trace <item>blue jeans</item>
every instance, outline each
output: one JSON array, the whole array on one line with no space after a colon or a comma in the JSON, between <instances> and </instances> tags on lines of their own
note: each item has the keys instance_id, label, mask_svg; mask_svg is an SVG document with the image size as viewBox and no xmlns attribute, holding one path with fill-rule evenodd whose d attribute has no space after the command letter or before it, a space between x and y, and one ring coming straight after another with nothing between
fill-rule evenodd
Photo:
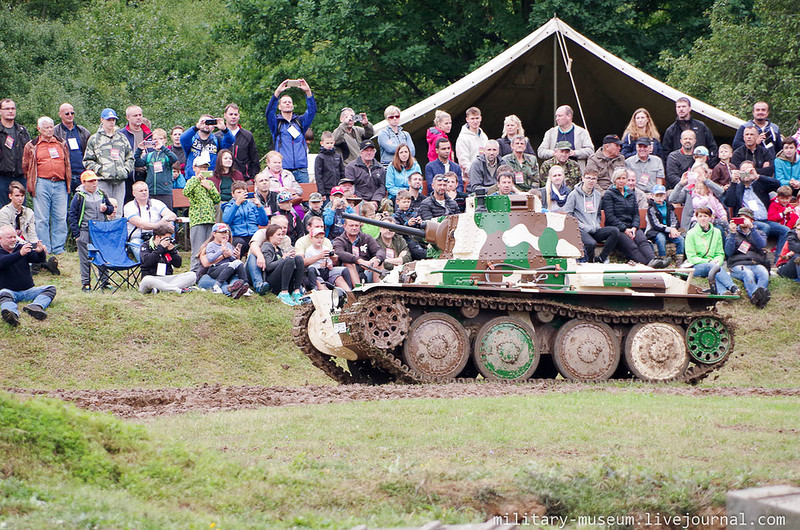
<instances>
[{"instance_id":1,"label":"blue jeans","mask_svg":"<svg viewBox=\"0 0 800 530\"><path fill-rule=\"evenodd\" d=\"M46 309L51 303L56 293L56 288L52 285L47 285L43 286L35 287L22 291L12 291L9 289L4 289L0 290L0 309L5 310L9 310L19 316L17 304L23 301L32 301L32 304L39 305L42 309Z\"/></svg>"},{"instance_id":2,"label":"blue jeans","mask_svg":"<svg viewBox=\"0 0 800 530\"><path fill-rule=\"evenodd\" d=\"M63 254L67 235L67 203L68 195L65 182L38 178L36 184L36 194L33 200L34 214L37 236L51 254Z\"/></svg>"},{"instance_id":3,"label":"blue jeans","mask_svg":"<svg viewBox=\"0 0 800 530\"><path fill-rule=\"evenodd\" d=\"M258 291L264 282L263 270L257 265L257 258L252 252L248 256L246 263L246 268L250 281L251 287L256 291Z\"/></svg>"},{"instance_id":4,"label":"blue jeans","mask_svg":"<svg viewBox=\"0 0 800 530\"><path fill-rule=\"evenodd\" d=\"M297 169L289 170L293 175L295 179L298 183L309 183L309 177L307 168L301 168Z\"/></svg>"},{"instance_id":5,"label":"blue jeans","mask_svg":"<svg viewBox=\"0 0 800 530\"><path fill-rule=\"evenodd\" d=\"M209 290L213 289L214 285L219 286L222 291L226 296L230 296L230 292L228 288L229 283L221 283L216 280L209 275L205 274L197 280L197 287L205 290Z\"/></svg>"},{"instance_id":6,"label":"blue jeans","mask_svg":"<svg viewBox=\"0 0 800 530\"><path fill-rule=\"evenodd\" d=\"M731 276L743 282L748 296L752 296L753 292L759 287L767 289L769 282L769 273L765 267L761 265L736 265L731 270Z\"/></svg>"},{"instance_id":7,"label":"blue jeans","mask_svg":"<svg viewBox=\"0 0 800 530\"><path fill-rule=\"evenodd\" d=\"M719 268L719 269L715 276L716 293L721 294L731 289L734 284L729 273L724 268ZM700 263L693 266L695 276L704 278L708 277L710 272L716 265L710 262Z\"/></svg>"},{"instance_id":8,"label":"blue jeans","mask_svg":"<svg viewBox=\"0 0 800 530\"><path fill-rule=\"evenodd\" d=\"M658 232L655 237L654 240L658 253L658 257L664 257L666 254L666 244L667 240L675 244L676 248L675 253L682 255L684 254L684 237L680 235L675 238L670 238L663 232Z\"/></svg>"},{"instance_id":9,"label":"blue jeans","mask_svg":"<svg viewBox=\"0 0 800 530\"><path fill-rule=\"evenodd\" d=\"M792 259L786 263L785 263L778 268L778 275L794 280L796 282L800 282L800 265L794 263L794 259Z\"/></svg>"},{"instance_id":10,"label":"blue jeans","mask_svg":"<svg viewBox=\"0 0 800 530\"><path fill-rule=\"evenodd\" d=\"M754 221L755 227L763 232L767 237L777 237L777 246L775 254L775 262L776 262L785 243L790 229L786 226L776 222L768 221Z\"/></svg>"}]
</instances>

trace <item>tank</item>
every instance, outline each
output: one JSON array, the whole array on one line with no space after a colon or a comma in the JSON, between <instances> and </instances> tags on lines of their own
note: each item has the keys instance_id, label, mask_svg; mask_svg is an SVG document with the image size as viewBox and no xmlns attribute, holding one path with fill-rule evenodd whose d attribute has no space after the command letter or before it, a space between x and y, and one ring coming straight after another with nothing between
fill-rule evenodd
<instances>
[{"instance_id":1,"label":"tank","mask_svg":"<svg viewBox=\"0 0 800 530\"><path fill-rule=\"evenodd\" d=\"M428 241L431 258L408 263L385 276L379 282L360 286L348 293L339 289L309 293L309 303L294 309L293 340L313 364L339 383L412 383L485 380L518 382L560 376L571 381L592 382L631 376L644 381L696 383L725 364L734 349L733 326L715 310L717 302L738 296L709 295L691 283L692 269L654 269L644 266L576 262L584 254L577 219L564 214L538 211L541 205L531 195L468 197L464 213L429 221L420 229L387 224L396 232ZM383 222L346 214L347 218L379 226Z\"/></svg>"}]
</instances>

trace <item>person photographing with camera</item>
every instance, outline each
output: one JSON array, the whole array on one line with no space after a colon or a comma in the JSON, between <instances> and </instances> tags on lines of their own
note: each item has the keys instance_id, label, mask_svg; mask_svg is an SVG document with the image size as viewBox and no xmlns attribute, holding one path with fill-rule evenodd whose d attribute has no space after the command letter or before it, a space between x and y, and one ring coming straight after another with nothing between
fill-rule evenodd
<instances>
[{"instance_id":1,"label":"person photographing with camera","mask_svg":"<svg viewBox=\"0 0 800 530\"><path fill-rule=\"evenodd\" d=\"M373 137L374 130L365 113L356 113L352 108L346 107L340 112L340 125L333 131L334 143L336 151L341 155L345 166L354 161L360 156L362 140ZM362 126L354 125L360 122Z\"/></svg>"},{"instance_id":2,"label":"person photographing with camera","mask_svg":"<svg viewBox=\"0 0 800 530\"><path fill-rule=\"evenodd\" d=\"M766 239L762 232L756 228L754 210L744 207L738 210L738 217L733 217L729 224L730 232L725 242L724 248L727 259L727 263L731 271L731 276L743 282L750 301L759 308L764 308L769 300L771 295L768 289L769 281L769 268L770 264L766 256Z\"/></svg>"},{"instance_id":3,"label":"person photographing with camera","mask_svg":"<svg viewBox=\"0 0 800 530\"><path fill-rule=\"evenodd\" d=\"M54 285L35 287L30 270L29 263L45 263L47 250L40 240L34 244L19 239L13 225L0 226L0 306L3 320L13 327L19 325L19 314L17 304L23 301L32 301L32 303L24 307L25 311L38 320L44 320L47 316L46 310L57 293Z\"/></svg>"},{"instance_id":4,"label":"person photographing with camera","mask_svg":"<svg viewBox=\"0 0 800 530\"><path fill-rule=\"evenodd\" d=\"M163 292L172 292L181 293L196 283L197 276L191 271L175 275L174 268L179 268L182 264L182 259L173 238L174 230L170 224L162 224L153 229L153 235L151 239L142 243L140 250L142 279L140 283L139 290L142 294Z\"/></svg>"},{"instance_id":5,"label":"person photographing with camera","mask_svg":"<svg viewBox=\"0 0 800 530\"><path fill-rule=\"evenodd\" d=\"M216 164L217 153L221 149L229 149L233 146L235 139L228 128L223 118L215 118L208 114L202 114L198 120L197 124L191 127L181 135L180 142L186 156L186 167L185 176L187 181L195 174L193 163L194 159L202 154L206 154L209 159L209 166L213 168ZM223 134L219 136L213 134L216 128Z\"/></svg>"},{"instance_id":6,"label":"person photographing with camera","mask_svg":"<svg viewBox=\"0 0 800 530\"><path fill-rule=\"evenodd\" d=\"M273 143L273 148L283 156L284 168L292 173L297 182L304 183L309 182L307 148L305 138L306 133L313 121L317 111L315 99L307 82L302 79L287 79L280 83L274 92L267 106L265 113ZM282 95L286 90L293 87L298 88L304 92L306 97L306 112L301 115L294 114L294 101L289 95Z\"/></svg>"}]
</instances>

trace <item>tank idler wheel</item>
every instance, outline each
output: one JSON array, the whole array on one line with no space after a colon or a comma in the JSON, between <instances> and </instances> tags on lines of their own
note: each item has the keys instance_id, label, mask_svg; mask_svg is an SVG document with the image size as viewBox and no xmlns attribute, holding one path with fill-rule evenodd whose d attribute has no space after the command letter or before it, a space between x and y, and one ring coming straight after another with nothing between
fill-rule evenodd
<instances>
[{"instance_id":1,"label":"tank idler wheel","mask_svg":"<svg viewBox=\"0 0 800 530\"><path fill-rule=\"evenodd\" d=\"M391 300L382 298L374 302L368 304L364 309L363 317L365 338L372 346L384 350L392 349L400 345L405 340L409 327L409 313L403 302L399 300Z\"/></svg>"},{"instance_id":2,"label":"tank idler wheel","mask_svg":"<svg viewBox=\"0 0 800 530\"><path fill-rule=\"evenodd\" d=\"M672 380L682 375L688 366L689 358L682 330L673 325L665 323L641 323L633 326L628 334L625 344L625 357L628 367L636 378L646 381L659 382Z\"/></svg>"},{"instance_id":3,"label":"tank idler wheel","mask_svg":"<svg viewBox=\"0 0 800 530\"><path fill-rule=\"evenodd\" d=\"M469 358L470 352L470 342L465 328L453 317L444 313L427 313L414 321L411 325L403 348L402 359L409 367L420 375L437 379L448 379L455 378L464 368Z\"/></svg>"},{"instance_id":4,"label":"tank idler wheel","mask_svg":"<svg viewBox=\"0 0 800 530\"><path fill-rule=\"evenodd\" d=\"M730 332L723 322L713 317L701 317L691 322L686 331L686 344L693 359L702 364L713 364L725 358L732 349L732 338Z\"/></svg>"},{"instance_id":5,"label":"tank idler wheel","mask_svg":"<svg viewBox=\"0 0 800 530\"><path fill-rule=\"evenodd\" d=\"M618 367L621 355L618 338L610 326L604 323L586 321L579 319L572 319L559 329L555 339L553 356L557 369L562 376L572 381L590 382L595 381L605 381L613 375Z\"/></svg>"},{"instance_id":6,"label":"tank idler wheel","mask_svg":"<svg viewBox=\"0 0 800 530\"><path fill-rule=\"evenodd\" d=\"M520 320L510 317L498 317L484 324L477 334L474 345L473 359L479 371L486 379L493 380L520 381L528 379L537 368L539 356L534 329L528 324Z\"/></svg>"}]
</instances>

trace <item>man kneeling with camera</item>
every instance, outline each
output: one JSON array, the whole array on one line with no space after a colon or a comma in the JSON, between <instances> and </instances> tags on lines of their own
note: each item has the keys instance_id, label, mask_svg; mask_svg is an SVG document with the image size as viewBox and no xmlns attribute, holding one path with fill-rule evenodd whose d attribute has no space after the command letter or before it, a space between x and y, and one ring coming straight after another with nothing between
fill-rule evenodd
<instances>
[{"instance_id":1,"label":"man kneeling with camera","mask_svg":"<svg viewBox=\"0 0 800 530\"><path fill-rule=\"evenodd\" d=\"M141 293L155 293L162 291L182 293L187 291L189 287L196 283L197 278L194 272L189 272L173 275L173 267L181 267L182 259L173 240L174 228L170 225L160 225L153 229L153 237L141 244L141 269L143 277L140 283L139 289Z\"/></svg>"}]
</instances>

